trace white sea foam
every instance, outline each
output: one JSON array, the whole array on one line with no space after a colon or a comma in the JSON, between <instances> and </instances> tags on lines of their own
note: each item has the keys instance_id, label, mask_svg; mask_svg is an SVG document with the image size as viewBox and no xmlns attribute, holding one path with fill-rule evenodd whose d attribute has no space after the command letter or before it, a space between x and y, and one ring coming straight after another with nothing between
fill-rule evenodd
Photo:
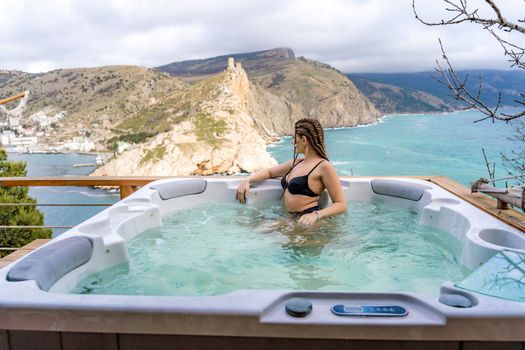
<instances>
[{"instance_id":1,"label":"white sea foam","mask_svg":"<svg viewBox=\"0 0 525 350\"><path fill-rule=\"evenodd\" d=\"M267 148L274 148L282 145L284 143L281 141L273 143L271 143L266 145Z\"/></svg>"},{"instance_id":2,"label":"white sea foam","mask_svg":"<svg viewBox=\"0 0 525 350\"><path fill-rule=\"evenodd\" d=\"M392 115L385 115L379 118L374 122L367 124L352 126L343 127L325 128L325 130L342 130L356 128L364 128L378 125L384 123L386 119L392 117Z\"/></svg>"}]
</instances>

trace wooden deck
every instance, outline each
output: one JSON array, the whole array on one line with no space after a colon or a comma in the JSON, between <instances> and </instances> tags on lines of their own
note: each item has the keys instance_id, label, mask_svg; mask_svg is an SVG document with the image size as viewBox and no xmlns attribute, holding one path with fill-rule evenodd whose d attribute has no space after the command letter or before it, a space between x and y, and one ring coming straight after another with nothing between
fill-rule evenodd
<instances>
[{"instance_id":1,"label":"wooden deck","mask_svg":"<svg viewBox=\"0 0 525 350\"><path fill-rule=\"evenodd\" d=\"M501 221L525 233L525 215L518 211L510 208L505 210L501 209L497 209L497 201L487 196L480 193L471 193L470 189L444 176L432 176L427 178L419 177L436 184L441 187L487 213L495 217Z\"/></svg>"}]
</instances>

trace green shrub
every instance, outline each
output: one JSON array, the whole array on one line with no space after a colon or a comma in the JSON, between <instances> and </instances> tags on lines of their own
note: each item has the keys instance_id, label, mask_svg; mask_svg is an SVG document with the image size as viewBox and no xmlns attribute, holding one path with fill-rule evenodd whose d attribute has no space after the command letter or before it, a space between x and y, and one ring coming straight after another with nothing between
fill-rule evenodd
<instances>
[{"instance_id":1,"label":"green shrub","mask_svg":"<svg viewBox=\"0 0 525 350\"><path fill-rule=\"evenodd\" d=\"M42 213L34 206L2 206L0 209L0 225L5 226L40 226L44 224L44 218ZM50 238L52 232L48 229L32 229L19 228L15 229L4 229L0 237L0 247L21 247L38 238ZM0 186L0 203L37 203L34 199L28 196L29 187L16 187ZM22 177L27 175L26 167L24 162L13 162L7 161L7 156L6 151L0 148L0 177ZM0 250L0 257L7 255L11 251Z\"/></svg>"}]
</instances>

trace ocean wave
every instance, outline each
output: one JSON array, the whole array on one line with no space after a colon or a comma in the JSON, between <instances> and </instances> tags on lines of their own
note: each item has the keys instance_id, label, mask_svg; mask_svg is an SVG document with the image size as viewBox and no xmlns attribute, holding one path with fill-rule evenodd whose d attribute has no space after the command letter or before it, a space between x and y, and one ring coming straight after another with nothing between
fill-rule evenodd
<instances>
[{"instance_id":1,"label":"ocean wave","mask_svg":"<svg viewBox=\"0 0 525 350\"><path fill-rule=\"evenodd\" d=\"M333 164L332 165L336 166L334 165L343 165L350 164L350 162L348 161L329 161Z\"/></svg>"},{"instance_id":2,"label":"ocean wave","mask_svg":"<svg viewBox=\"0 0 525 350\"><path fill-rule=\"evenodd\" d=\"M266 147L269 148L273 148L277 147L282 146L282 144L285 142L280 141L279 142L267 144Z\"/></svg>"},{"instance_id":3,"label":"ocean wave","mask_svg":"<svg viewBox=\"0 0 525 350\"><path fill-rule=\"evenodd\" d=\"M375 126L384 123L386 119L387 119L393 116L391 115L385 115L375 120L377 121L367 124L359 125L342 127L326 128L324 129L327 130L343 130L357 128L365 128Z\"/></svg>"}]
</instances>

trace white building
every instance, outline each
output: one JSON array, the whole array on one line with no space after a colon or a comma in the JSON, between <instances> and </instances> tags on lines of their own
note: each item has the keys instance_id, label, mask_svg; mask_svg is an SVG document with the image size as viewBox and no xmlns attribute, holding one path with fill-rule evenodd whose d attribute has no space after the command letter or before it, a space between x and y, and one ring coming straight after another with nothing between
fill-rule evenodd
<instances>
[{"instance_id":1,"label":"white building","mask_svg":"<svg viewBox=\"0 0 525 350\"><path fill-rule=\"evenodd\" d=\"M64 147L72 151L81 152L89 152L95 149L95 143L88 138L86 137L74 137L73 139L69 141L64 143Z\"/></svg>"},{"instance_id":2,"label":"white building","mask_svg":"<svg viewBox=\"0 0 525 350\"><path fill-rule=\"evenodd\" d=\"M67 113L66 111L62 111L56 114L51 118L51 122L55 122L59 121L59 120L64 118Z\"/></svg>"},{"instance_id":3,"label":"white building","mask_svg":"<svg viewBox=\"0 0 525 350\"><path fill-rule=\"evenodd\" d=\"M125 142L119 141L117 144L117 153L120 154L127 150L131 149L133 146L132 144Z\"/></svg>"},{"instance_id":4,"label":"white building","mask_svg":"<svg viewBox=\"0 0 525 350\"><path fill-rule=\"evenodd\" d=\"M53 123L58 121L64 118L66 114L65 110L58 113L57 113L53 116L47 116L43 111L39 111L39 112L32 114L29 118L34 124L38 124L40 127L45 128L49 126Z\"/></svg>"},{"instance_id":5,"label":"white building","mask_svg":"<svg viewBox=\"0 0 525 350\"><path fill-rule=\"evenodd\" d=\"M30 127L25 128L23 132L24 135L27 136L31 136L35 134L35 128L32 127L32 126L28 126Z\"/></svg>"},{"instance_id":6,"label":"white building","mask_svg":"<svg viewBox=\"0 0 525 350\"><path fill-rule=\"evenodd\" d=\"M42 127L44 127L50 124L50 119L44 112L40 111L39 112L32 114L29 118L33 123L37 124Z\"/></svg>"},{"instance_id":7,"label":"white building","mask_svg":"<svg viewBox=\"0 0 525 350\"><path fill-rule=\"evenodd\" d=\"M38 143L38 138L35 136L32 136L28 137L17 137L11 138L9 139L9 143L5 145L5 147L10 149L14 149L17 151L22 152L28 150L33 150Z\"/></svg>"},{"instance_id":8,"label":"white building","mask_svg":"<svg viewBox=\"0 0 525 350\"><path fill-rule=\"evenodd\" d=\"M14 128L16 128L20 126L19 119L15 117L9 117L8 119L8 123L9 127Z\"/></svg>"},{"instance_id":9,"label":"white building","mask_svg":"<svg viewBox=\"0 0 525 350\"><path fill-rule=\"evenodd\" d=\"M10 140L16 137L15 133L12 131L8 130L1 133L0 134L0 144L4 146L7 146L9 143L10 145Z\"/></svg>"}]
</instances>

